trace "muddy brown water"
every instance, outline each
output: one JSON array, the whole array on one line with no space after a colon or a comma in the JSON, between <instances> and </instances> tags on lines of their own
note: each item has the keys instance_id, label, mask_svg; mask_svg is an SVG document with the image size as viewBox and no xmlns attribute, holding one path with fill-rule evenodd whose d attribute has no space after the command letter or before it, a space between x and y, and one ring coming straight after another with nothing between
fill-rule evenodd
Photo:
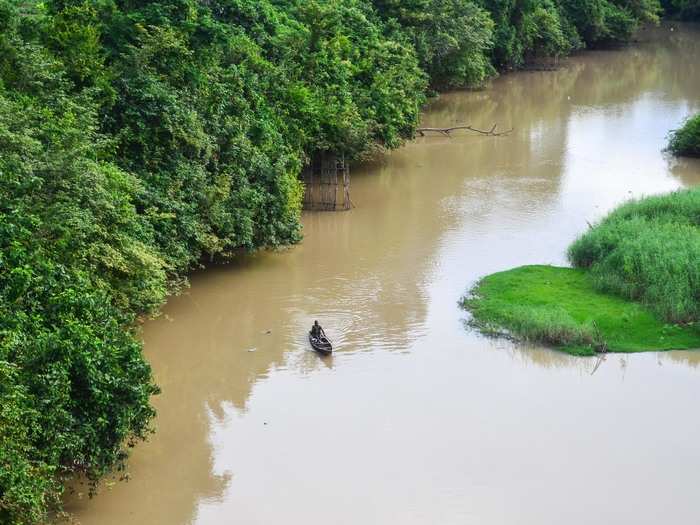
<instances>
[{"instance_id":1,"label":"muddy brown water","mask_svg":"<svg viewBox=\"0 0 700 525\"><path fill-rule=\"evenodd\" d=\"M187 293L170 299L161 317L144 325L145 351L163 393L155 399L157 434L133 451L128 482L105 481L97 498L69 497L68 509L83 525L354 524L696 524L700 518L697 490L700 474L700 351L607 356L603 362L485 338L466 329L457 302L467 287L484 274L527 263L565 264L565 247L592 222L625 199L700 184L700 162L671 160L661 152L667 132L700 106L700 28L665 25L626 50L583 53L556 72L526 72L502 76L487 91L446 94L430 105L423 118L426 126L472 125L515 129L509 137L482 137L466 133L420 139L352 172L352 198L357 207L350 212L304 214L304 242L288 250L245 257L233 264L196 273ZM310 351L305 334L313 319L319 319L336 345L335 356L325 359Z\"/></svg>"}]
</instances>

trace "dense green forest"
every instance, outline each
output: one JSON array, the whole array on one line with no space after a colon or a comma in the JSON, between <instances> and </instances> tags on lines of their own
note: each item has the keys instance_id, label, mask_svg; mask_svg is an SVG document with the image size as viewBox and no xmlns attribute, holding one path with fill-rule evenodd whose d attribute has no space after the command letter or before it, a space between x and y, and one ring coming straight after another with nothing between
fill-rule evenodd
<instances>
[{"instance_id":1,"label":"dense green forest","mask_svg":"<svg viewBox=\"0 0 700 525\"><path fill-rule=\"evenodd\" d=\"M642 23L657 21L661 9L655 0L303 0L46 0L0 0L0 523L36 523L59 506L65 480L79 473L94 483L109 470L122 466L128 446L148 434L153 412L148 399L157 391L136 332L139 317L156 311L167 295L181 287L187 271L203 261L228 259L241 251L293 243L300 238L301 167L320 151L334 151L357 159L383 148L396 148L413 135L425 97L434 89L479 86L498 71L521 67L532 61L561 56L581 48L625 43ZM697 16L697 2L674 0L667 6L677 16Z\"/></svg>"}]
</instances>

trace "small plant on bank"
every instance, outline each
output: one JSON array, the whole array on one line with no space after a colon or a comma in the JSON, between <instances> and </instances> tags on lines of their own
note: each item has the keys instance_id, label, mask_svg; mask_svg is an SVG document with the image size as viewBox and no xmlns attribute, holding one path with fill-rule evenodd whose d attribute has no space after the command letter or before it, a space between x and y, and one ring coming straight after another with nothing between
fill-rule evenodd
<instances>
[{"instance_id":1,"label":"small plant on bank","mask_svg":"<svg viewBox=\"0 0 700 525\"><path fill-rule=\"evenodd\" d=\"M687 119L681 128L672 131L669 135L669 141L668 150L676 156L685 156L700 157L700 113Z\"/></svg>"}]
</instances>

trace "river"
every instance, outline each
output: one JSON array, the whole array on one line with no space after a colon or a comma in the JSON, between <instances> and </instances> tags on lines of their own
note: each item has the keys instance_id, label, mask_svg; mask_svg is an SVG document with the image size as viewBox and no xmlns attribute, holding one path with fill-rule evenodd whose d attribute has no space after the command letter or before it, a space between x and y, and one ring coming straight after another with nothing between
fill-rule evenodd
<instances>
[{"instance_id":1,"label":"river","mask_svg":"<svg viewBox=\"0 0 700 525\"><path fill-rule=\"evenodd\" d=\"M303 214L304 242L287 250L242 257L232 264L194 273L189 290L169 300L160 317L143 325L144 350L163 393L153 400L158 412L155 436L133 450L126 481L106 480L95 499L79 494L69 498L67 508L82 525L379 524L695 524L699 518L697 487L700 476L700 418L696 417L700 395L700 352L675 352L576 358L542 348L488 339L466 328L457 300L481 275L527 263L566 264L565 247L588 226L624 199L700 184L700 162L669 159L662 151L667 132L700 107L700 27L664 25L626 49L581 53L556 72L518 72L500 77L485 91L447 93L428 106L424 126L472 125L515 129L508 137L485 137L467 133L421 138L368 164L353 167L351 193L355 208L348 212ZM318 318L337 347L332 358L321 358L309 349L306 332Z\"/></svg>"}]
</instances>

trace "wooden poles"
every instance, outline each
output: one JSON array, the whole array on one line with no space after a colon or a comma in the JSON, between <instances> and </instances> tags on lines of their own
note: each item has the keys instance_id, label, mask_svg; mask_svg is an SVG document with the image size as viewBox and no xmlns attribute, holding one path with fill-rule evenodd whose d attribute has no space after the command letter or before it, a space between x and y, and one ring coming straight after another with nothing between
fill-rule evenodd
<instances>
[{"instance_id":1,"label":"wooden poles","mask_svg":"<svg viewBox=\"0 0 700 525\"><path fill-rule=\"evenodd\" d=\"M323 211L348 210L353 206L350 197L350 175L349 164L343 155L338 155L326 152L317 154L303 171L302 176L305 190L303 201L303 207L307 210ZM340 199L338 193L342 193L342 197Z\"/></svg>"}]
</instances>

